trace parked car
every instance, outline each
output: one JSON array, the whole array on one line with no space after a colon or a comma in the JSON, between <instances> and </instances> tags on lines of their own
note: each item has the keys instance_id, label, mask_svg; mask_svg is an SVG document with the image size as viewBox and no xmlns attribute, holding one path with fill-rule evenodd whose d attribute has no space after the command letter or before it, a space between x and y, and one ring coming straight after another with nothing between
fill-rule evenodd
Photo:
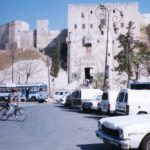
<instances>
[{"instance_id":1,"label":"parked car","mask_svg":"<svg viewBox=\"0 0 150 150\"><path fill-rule=\"evenodd\" d=\"M98 130L96 130L96 135L106 143L113 144L118 147L125 150L134 149L145 150L149 150L150 146L150 114L147 114L143 115L134 115L128 116L110 117L104 118L98 121Z\"/></svg>"},{"instance_id":2,"label":"parked car","mask_svg":"<svg viewBox=\"0 0 150 150\"><path fill-rule=\"evenodd\" d=\"M71 95L71 101L70 99L71 104L70 107L75 108L81 108L81 91L79 90L75 90Z\"/></svg>"},{"instance_id":3,"label":"parked car","mask_svg":"<svg viewBox=\"0 0 150 150\"><path fill-rule=\"evenodd\" d=\"M67 97L72 94L70 93L72 92L66 94L60 98L60 103L64 105L66 104Z\"/></svg>"},{"instance_id":4,"label":"parked car","mask_svg":"<svg viewBox=\"0 0 150 150\"><path fill-rule=\"evenodd\" d=\"M98 108L98 103L101 101L102 95L97 95L99 96L95 96L97 97L93 99L88 101L83 102L82 107L82 109L85 113L87 111L91 111L96 110L97 112Z\"/></svg>"},{"instance_id":5,"label":"parked car","mask_svg":"<svg viewBox=\"0 0 150 150\"><path fill-rule=\"evenodd\" d=\"M65 107L66 106L67 107L71 107L71 95L68 95L66 99Z\"/></svg>"},{"instance_id":6,"label":"parked car","mask_svg":"<svg viewBox=\"0 0 150 150\"><path fill-rule=\"evenodd\" d=\"M80 108L81 110L81 107L83 103L83 102L91 100L95 98L96 96L101 95L102 95L102 90L98 89L94 89L90 88L92 89L80 89L76 90L72 93L71 100L71 106L74 108Z\"/></svg>"},{"instance_id":7,"label":"parked car","mask_svg":"<svg viewBox=\"0 0 150 150\"><path fill-rule=\"evenodd\" d=\"M120 90L117 100L116 105L116 114L123 115L130 115L141 114L145 114L150 113L150 94L149 90L137 90L127 89L124 89Z\"/></svg>"},{"instance_id":8,"label":"parked car","mask_svg":"<svg viewBox=\"0 0 150 150\"><path fill-rule=\"evenodd\" d=\"M101 102L98 103L98 109L99 109L101 113L110 114L108 115L115 114L116 104L117 97L119 92L119 90L105 90L102 95L102 99Z\"/></svg>"},{"instance_id":9,"label":"parked car","mask_svg":"<svg viewBox=\"0 0 150 150\"><path fill-rule=\"evenodd\" d=\"M150 82L141 82L135 81L131 81L130 83L129 81L128 87L129 89L140 90L150 90Z\"/></svg>"},{"instance_id":10,"label":"parked car","mask_svg":"<svg viewBox=\"0 0 150 150\"><path fill-rule=\"evenodd\" d=\"M67 94L68 94L72 93L68 90L57 90L59 91L55 91L53 95L53 99L57 102L59 103L60 102L60 98Z\"/></svg>"}]
</instances>

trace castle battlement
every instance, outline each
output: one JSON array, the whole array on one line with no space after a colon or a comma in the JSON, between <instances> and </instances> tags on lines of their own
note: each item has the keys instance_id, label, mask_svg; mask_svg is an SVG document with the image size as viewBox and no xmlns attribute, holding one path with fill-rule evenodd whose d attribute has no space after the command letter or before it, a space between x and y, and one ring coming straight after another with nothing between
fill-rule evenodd
<instances>
[{"instance_id":1,"label":"castle battlement","mask_svg":"<svg viewBox=\"0 0 150 150\"><path fill-rule=\"evenodd\" d=\"M0 49L9 49L13 48L22 49L42 49L46 47L60 32L61 31L53 32L54 31L49 30L48 25L49 27L49 21L47 20L37 20L37 28L34 30L30 30L30 27L28 23L24 21L20 20L15 20L13 21L12 21L3 25L0 25ZM52 34L50 33L52 32Z\"/></svg>"}]
</instances>

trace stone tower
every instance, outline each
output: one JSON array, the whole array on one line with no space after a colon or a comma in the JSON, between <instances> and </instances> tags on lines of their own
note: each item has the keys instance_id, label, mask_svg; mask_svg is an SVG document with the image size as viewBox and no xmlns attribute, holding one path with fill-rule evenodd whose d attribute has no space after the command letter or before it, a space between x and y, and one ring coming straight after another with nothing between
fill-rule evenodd
<instances>
[{"instance_id":1,"label":"stone tower","mask_svg":"<svg viewBox=\"0 0 150 150\"><path fill-rule=\"evenodd\" d=\"M138 9L138 3L108 3L99 5L93 4L81 4L77 5L71 4L68 7L68 39L67 37L69 51L68 54L68 71L69 83L77 79L82 85L87 80L93 80L97 73L104 73L105 67L108 66L108 70L110 86L112 87L116 81L116 75L114 71L115 64L114 57L120 50L118 47L119 43L117 39L120 34L124 34L127 32L127 28L129 21L133 21L135 27L133 31L134 37L138 39L140 36L140 18L141 16ZM106 49L108 50L107 55L107 64L106 61Z\"/></svg>"},{"instance_id":2,"label":"stone tower","mask_svg":"<svg viewBox=\"0 0 150 150\"><path fill-rule=\"evenodd\" d=\"M13 21L9 23L9 34L8 43L6 47L9 48L19 48L23 47L21 45L21 33L29 30L29 24L23 21Z\"/></svg>"},{"instance_id":3,"label":"stone tower","mask_svg":"<svg viewBox=\"0 0 150 150\"><path fill-rule=\"evenodd\" d=\"M49 28L48 27L49 21L47 20L37 20L37 34L36 32L37 36L36 34L37 39L36 42L36 46L38 49L42 49L47 46L49 41L48 40L49 32Z\"/></svg>"}]
</instances>

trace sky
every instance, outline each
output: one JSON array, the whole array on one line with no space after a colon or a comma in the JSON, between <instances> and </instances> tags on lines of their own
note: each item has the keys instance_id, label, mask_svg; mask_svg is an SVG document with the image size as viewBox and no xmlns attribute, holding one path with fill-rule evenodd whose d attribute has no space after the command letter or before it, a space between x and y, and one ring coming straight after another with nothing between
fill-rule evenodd
<instances>
[{"instance_id":1,"label":"sky","mask_svg":"<svg viewBox=\"0 0 150 150\"><path fill-rule=\"evenodd\" d=\"M15 20L20 20L25 21L29 23L30 29L36 29L36 22L37 20L48 19L49 21L49 29L56 30L60 30L66 28L67 28L68 4L82 4L91 3L98 4L103 3L128 2L139 2L139 11L142 13L150 13L150 0L0 0L0 25L2 25Z\"/></svg>"}]
</instances>

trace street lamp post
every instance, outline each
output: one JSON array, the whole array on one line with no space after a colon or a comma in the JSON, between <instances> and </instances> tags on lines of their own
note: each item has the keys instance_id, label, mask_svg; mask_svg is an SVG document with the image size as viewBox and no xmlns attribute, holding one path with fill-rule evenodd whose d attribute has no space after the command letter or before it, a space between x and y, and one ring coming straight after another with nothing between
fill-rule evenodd
<instances>
[{"instance_id":1,"label":"street lamp post","mask_svg":"<svg viewBox=\"0 0 150 150\"><path fill-rule=\"evenodd\" d=\"M12 79L12 84L14 81L14 66L15 54L15 52L16 54L15 49L10 49L10 55L11 59L12 71L11 77Z\"/></svg>"},{"instance_id":2,"label":"street lamp post","mask_svg":"<svg viewBox=\"0 0 150 150\"><path fill-rule=\"evenodd\" d=\"M14 57L12 53L12 84L14 81Z\"/></svg>"},{"instance_id":3,"label":"street lamp post","mask_svg":"<svg viewBox=\"0 0 150 150\"><path fill-rule=\"evenodd\" d=\"M51 96L51 83L50 79L51 81L50 76L50 72L52 61L47 55L47 61L48 75L48 87L49 91L48 92L50 98Z\"/></svg>"},{"instance_id":4,"label":"street lamp post","mask_svg":"<svg viewBox=\"0 0 150 150\"><path fill-rule=\"evenodd\" d=\"M108 57L109 40L109 36L110 22L110 16L112 13L112 22L115 23L116 23L120 22L122 17L123 17L123 15L122 11L121 11L116 8L112 9L111 7L110 9L106 7L103 5L99 5L96 11L96 17L100 20L100 24L99 28L102 34L104 33L102 29L105 25L106 27L106 49L105 62L104 79L104 83L103 87L107 89L108 87L109 89L109 80L108 82L109 76L109 72ZM115 24L113 24L114 29L115 33L117 32L118 28L116 28ZM121 17L120 19L115 13L118 12L119 12L119 13ZM106 21L106 22L104 21L105 19Z\"/></svg>"},{"instance_id":5,"label":"street lamp post","mask_svg":"<svg viewBox=\"0 0 150 150\"><path fill-rule=\"evenodd\" d=\"M70 72L70 49L71 41L71 37L70 39L71 32L68 32L67 47L68 45L67 58L67 64L68 78L68 83L72 82L71 81Z\"/></svg>"}]
</instances>

